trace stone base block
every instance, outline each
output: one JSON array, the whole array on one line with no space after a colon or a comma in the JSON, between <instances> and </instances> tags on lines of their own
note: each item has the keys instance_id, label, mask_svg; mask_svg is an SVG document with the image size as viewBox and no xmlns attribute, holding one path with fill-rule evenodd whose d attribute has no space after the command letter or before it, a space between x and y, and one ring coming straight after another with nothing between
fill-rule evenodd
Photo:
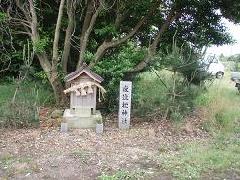
<instances>
[{"instance_id":1,"label":"stone base block","mask_svg":"<svg viewBox=\"0 0 240 180\"><path fill-rule=\"evenodd\" d=\"M74 116L83 117L90 117L91 115L91 108L71 108L70 111L70 113L74 115Z\"/></svg>"},{"instance_id":2,"label":"stone base block","mask_svg":"<svg viewBox=\"0 0 240 180\"><path fill-rule=\"evenodd\" d=\"M95 128L96 126L96 121L102 120L102 117L100 111L97 110L96 113L97 114L91 115L88 117L82 117L78 115L71 113L71 110L69 109L64 110L63 121L67 123L69 128Z\"/></svg>"}]
</instances>

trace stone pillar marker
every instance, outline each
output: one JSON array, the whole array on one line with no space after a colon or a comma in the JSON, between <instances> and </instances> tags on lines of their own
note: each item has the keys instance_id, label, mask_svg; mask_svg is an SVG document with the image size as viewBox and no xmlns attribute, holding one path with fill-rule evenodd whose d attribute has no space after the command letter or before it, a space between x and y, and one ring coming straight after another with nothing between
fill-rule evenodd
<instances>
[{"instance_id":1,"label":"stone pillar marker","mask_svg":"<svg viewBox=\"0 0 240 180\"><path fill-rule=\"evenodd\" d=\"M118 127L121 129L128 129L130 125L130 121L131 107L131 98L132 86L132 82L130 81L120 81L119 105L118 122Z\"/></svg>"}]
</instances>

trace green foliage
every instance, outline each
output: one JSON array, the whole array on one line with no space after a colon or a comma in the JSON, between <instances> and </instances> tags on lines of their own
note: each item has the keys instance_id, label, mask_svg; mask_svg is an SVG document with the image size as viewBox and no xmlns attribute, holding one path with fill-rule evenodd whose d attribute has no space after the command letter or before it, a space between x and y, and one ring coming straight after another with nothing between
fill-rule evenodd
<instances>
[{"instance_id":1,"label":"green foliage","mask_svg":"<svg viewBox=\"0 0 240 180\"><path fill-rule=\"evenodd\" d=\"M176 152L161 151L158 160L163 170L172 174L175 179L209 179L209 177L214 177L217 179L224 179L227 177L222 177L222 173L237 171L240 167L240 143L238 135L240 131L239 124L240 126L240 113L239 109L240 103L240 98L234 90L234 87L229 85L228 79L229 74L226 73L227 79L217 80L205 91L198 96L195 102L199 109L201 107L201 114L205 121L203 125L212 134L211 139L205 139L201 141L184 144L178 147Z\"/></svg>"},{"instance_id":2,"label":"green foliage","mask_svg":"<svg viewBox=\"0 0 240 180\"><path fill-rule=\"evenodd\" d=\"M7 17L7 14L3 12L0 11L0 23L6 21Z\"/></svg>"},{"instance_id":3,"label":"green foliage","mask_svg":"<svg viewBox=\"0 0 240 180\"><path fill-rule=\"evenodd\" d=\"M102 37L111 35L113 36L116 36L117 34L117 32L115 26L112 24L108 24L110 25L106 25L101 28L102 29L95 29L95 33L100 36L104 36Z\"/></svg>"},{"instance_id":4,"label":"green foliage","mask_svg":"<svg viewBox=\"0 0 240 180\"><path fill-rule=\"evenodd\" d=\"M47 74L43 71L38 71L40 72L36 72L32 75L35 75L33 76L37 78L44 84L48 84L48 79Z\"/></svg>"},{"instance_id":5,"label":"green foliage","mask_svg":"<svg viewBox=\"0 0 240 180\"><path fill-rule=\"evenodd\" d=\"M146 52L142 51L144 48L149 46L149 44L159 30L157 27L161 27L167 16L171 11L176 12L180 12L179 16L170 26L162 36L161 43L156 50L164 50L172 44L172 38L175 34L175 38L179 40L178 44L189 44L193 47L201 48L206 45L213 44L221 45L232 41L225 29L224 25L220 23L221 17L225 17L237 20L239 15L226 4L225 1L201 1L193 0L175 1L172 0L168 1L162 1L160 8L156 8L151 17L147 19L134 35L128 41L135 42L137 45L129 51L129 45L119 46L107 49L105 54L98 65L94 69L105 77L107 86L110 92L117 92L119 80L126 76L126 71L133 68L142 58ZM86 62L89 63L93 58L97 48L102 42L115 40L118 37L123 37L130 32L138 25L141 19L151 11L154 6L155 1L151 0L140 1L136 0L129 1L125 0L113 2L109 0L100 5L104 6L96 19L91 33L89 37L85 56ZM40 3L40 1L34 1L34 6L37 12L38 20L38 32L41 38L33 44L36 53L48 52L48 57L51 57L52 44L58 12L58 9L60 1L47 1L47 3ZM81 34L84 27L78 26L85 24L84 21L87 13L81 9L87 9L87 3L75 3L76 10L74 15L77 26L74 25L74 31L71 41L70 58L68 70L75 71L79 53L79 49L78 45L79 41L77 34ZM3 24L0 28L0 39L5 48L18 52L22 50L22 42L26 40L26 35L13 35L13 32L26 30L27 26L23 27L25 23L18 26L20 22L16 22L16 26L12 26L12 24ZM6 18L6 13L10 13L13 18L18 18L24 16L14 1L2 0L0 7L0 22ZM19 74L13 71L18 71L22 63L17 57L13 57L11 52L7 61L5 56L1 56L0 59L4 59L4 65L8 65L8 62L14 62L6 73L17 76ZM60 30L59 51L63 50L65 36L65 32L68 21L68 14L64 11ZM180 71L191 79L194 70L193 66L186 66ZM177 62L174 54L169 54L169 58L162 59L169 62ZM40 70L41 64L35 63L36 69ZM234 3L234 9L237 9L237 3ZM219 9L225 13L219 14ZM66 3L64 9L68 9ZM25 6L29 7L28 1ZM113 104L113 101L107 104ZM120 23L116 22L120 19ZM57 71L62 73L62 70Z\"/></svg>"},{"instance_id":6,"label":"green foliage","mask_svg":"<svg viewBox=\"0 0 240 180\"><path fill-rule=\"evenodd\" d=\"M182 44L180 48L177 43L174 36L173 41L173 43L170 51L167 50L166 52L162 51L161 50L159 54L156 58L156 63L157 67L164 68L169 70L173 72L178 72L182 74L188 81L189 83L193 83L194 84L199 85L206 80L212 79L211 78L209 74L208 74L206 70L207 64L201 63L204 54L199 52L199 49L193 48L187 45Z\"/></svg>"},{"instance_id":7,"label":"green foliage","mask_svg":"<svg viewBox=\"0 0 240 180\"><path fill-rule=\"evenodd\" d=\"M104 58L104 60L98 63L93 69L96 73L100 74L104 79L104 87L106 88L107 92L106 98L107 96L106 103L107 107L111 110L116 109L117 103L118 91L120 80L124 79L124 76L127 71L134 67L137 62L143 58L144 54L144 52L140 49L136 47L133 43L129 42L127 45L122 47L119 53L113 56Z\"/></svg>"},{"instance_id":8,"label":"green foliage","mask_svg":"<svg viewBox=\"0 0 240 180\"><path fill-rule=\"evenodd\" d=\"M45 36L44 37L40 39L33 44L34 51L37 53L44 53L42 52L46 51L46 49L49 43L49 37Z\"/></svg>"},{"instance_id":9,"label":"green foliage","mask_svg":"<svg viewBox=\"0 0 240 180\"><path fill-rule=\"evenodd\" d=\"M201 107L202 107L205 112L205 117L204 117L206 120L203 125L204 128L211 133L214 133L220 131L220 130L226 132L230 131L235 127L234 123L237 123L237 120L240 116L239 106L240 98L236 93L233 85L231 87L226 79L220 80L217 79L209 88L208 90L199 95L195 101L196 106ZM228 77L228 74L225 75Z\"/></svg>"},{"instance_id":10,"label":"green foliage","mask_svg":"<svg viewBox=\"0 0 240 180\"><path fill-rule=\"evenodd\" d=\"M94 54L89 51L86 51L84 55L84 59L86 63L90 63L93 59L94 58Z\"/></svg>"},{"instance_id":11,"label":"green foliage","mask_svg":"<svg viewBox=\"0 0 240 180\"><path fill-rule=\"evenodd\" d=\"M204 91L201 95L197 96L195 100L195 104L198 106L205 106L209 105L209 104L211 100L207 93L204 93Z\"/></svg>"},{"instance_id":12,"label":"green foliage","mask_svg":"<svg viewBox=\"0 0 240 180\"><path fill-rule=\"evenodd\" d=\"M234 63L233 64L231 68L229 68L233 71L240 71L240 54L235 54L237 55L234 55L227 57L222 56L220 57L222 61L225 61L225 64L229 65L230 62Z\"/></svg>"},{"instance_id":13,"label":"green foliage","mask_svg":"<svg viewBox=\"0 0 240 180\"><path fill-rule=\"evenodd\" d=\"M169 118L176 121L181 121L184 117L186 115L194 109L195 105L195 100L198 96L203 90L203 87L198 84L206 79L204 77L200 78L197 72L199 68L199 59L200 55L193 49L187 46L181 46L181 48L178 47L174 39L171 52L162 53L157 57L155 62L156 64L155 68L162 69L166 69L169 71L164 71L158 72L152 68L153 72L151 74L147 73L142 74L136 83L134 95L134 102L135 112L140 115L154 114L156 113L161 116L165 118ZM199 86L197 86L192 84L193 82Z\"/></svg>"},{"instance_id":14,"label":"green foliage","mask_svg":"<svg viewBox=\"0 0 240 180\"><path fill-rule=\"evenodd\" d=\"M16 128L31 127L37 127L39 122L37 107L27 101L23 101L19 102L11 103L7 104L7 103L2 106L1 107L0 111L1 115L0 120L0 126L9 128L12 127Z\"/></svg>"}]
</instances>

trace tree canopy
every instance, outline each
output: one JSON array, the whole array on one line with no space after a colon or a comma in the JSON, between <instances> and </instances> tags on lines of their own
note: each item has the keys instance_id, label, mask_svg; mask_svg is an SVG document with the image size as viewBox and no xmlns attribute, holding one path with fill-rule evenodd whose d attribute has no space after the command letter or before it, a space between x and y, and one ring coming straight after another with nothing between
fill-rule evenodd
<instances>
[{"instance_id":1,"label":"tree canopy","mask_svg":"<svg viewBox=\"0 0 240 180\"><path fill-rule=\"evenodd\" d=\"M112 78L109 74L113 74L117 72L121 75L125 73L137 73L146 70L147 67L154 62L154 58L160 50L165 51L172 46L173 36L178 44L186 44L189 48L200 49L211 44L220 45L232 42L232 39L221 22L221 18L224 17L236 22L240 20L239 14L237 10L240 3L235 1L221 0L222 1L214 0L146 0L142 1L136 0L129 1L125 0L56 0L52 1L30 0L1 0L0 11L1 36L2 41L1 46L1 60L7 68L10 62L6 60L6 53L9 60L20 59L22 44L26 43L28 38L31 42L35 54L40 66L51 84L58 102L64 101L63 88L63 84L61 80L62 75L79 68L85 63L99 72Z\"/></svg>"}]
</instances>

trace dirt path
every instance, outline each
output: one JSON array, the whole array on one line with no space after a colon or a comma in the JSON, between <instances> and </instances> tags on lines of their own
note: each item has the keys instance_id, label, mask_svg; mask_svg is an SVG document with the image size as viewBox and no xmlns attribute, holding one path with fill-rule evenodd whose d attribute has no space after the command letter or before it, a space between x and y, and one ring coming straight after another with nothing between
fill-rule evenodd
<instances>
[{"instance_id":1,"label":"dirt path","mask_svg":"<svg viewBox=\"0 0 240 180\"><path fill-rule=\"evenodd\" d=\"M178 145L186 142L197 141L203 141L208 135L199 128L199 127L190 120L178 128L174 128L170 123L165 121L153 123L137 123L131 129L122 131L117 129L115 123L106 123L105 133L99 136L92 130L80 129L72 130L67 133L60 133L57 127L45 130L41 129L2 130L0 130L0 177L14 179L97 179L102 174L112 174L120 170L124 170L130 172L144 172L145 176L151 179L158 179L160 178L171 179L170 175L161 172L161 164L157 161L156 156L162 151L175 151Z\"/></svg>"}]
</instances>

